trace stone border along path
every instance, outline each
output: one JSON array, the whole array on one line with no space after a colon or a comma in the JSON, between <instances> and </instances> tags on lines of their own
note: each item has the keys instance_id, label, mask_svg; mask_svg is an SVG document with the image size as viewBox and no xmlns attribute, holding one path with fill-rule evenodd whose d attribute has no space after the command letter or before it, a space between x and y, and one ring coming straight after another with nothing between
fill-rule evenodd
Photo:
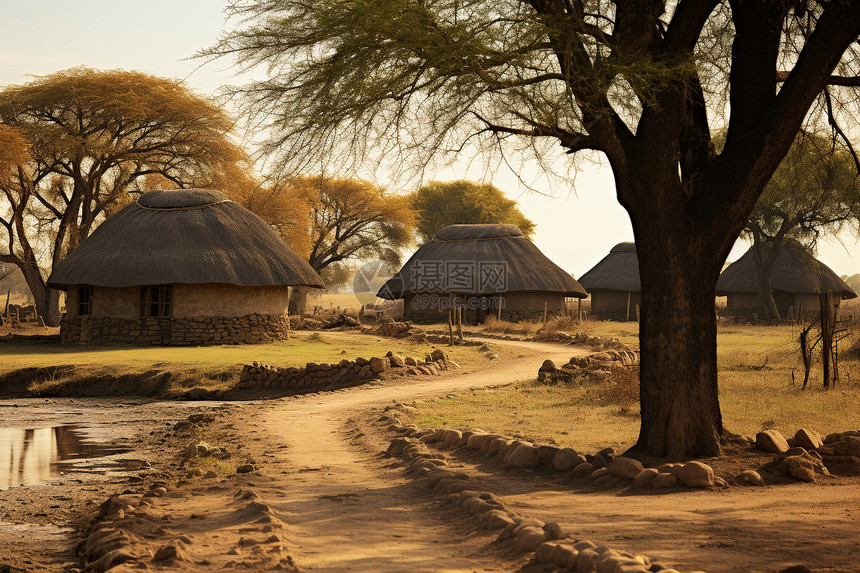
<instances>
[{"instance_id":1,"label":"stone border along path","mask_svg":"<svg viewBox=\"0 0 860 573\"><path fill-rule=\"evenodd\" d=\"M449 503L457 506L478 520L482 529L499 532L496 542L512 545L515 551L521 553L534 552L534 560L538 563L554 565L578 573L645 573L660 571L667 573L680 573L676 570L652 562L649 557L616 550L604 545L599 545L589 540L579 540L565 533L556 522L545 523L539 520L518 515L505 508L502 501L491 492L473 490L468 474L451 471L444 460L433 456L426 444L441 441L446 444L458 447L471 445L470 449L480 449L489 455L511 453L523 447L530 447L535 460L539 460L538 447L491 435L453 430L430 430L420 431L410 427L396 427L396 416L399 409L396 405L389 408L377 421L401 436L391 440L387 453L405 459L408 472L425 482L428 488Z\"/></svg>"},{"instance_id":2,"label":"stone border along path","mask_svg":"<svg viewBox=\"0 0 860 573\"><path fill-rule=\"evenodd\" d=\"M416 359L410 356L402 357L390 351L383 357L372 357L368 359L359 356L354 360L343 359L338 364L316 363L307 363L304 368L290 367L283 368L255 362L244 365L240 375L238 388L265 388L302 389L339 384L346 384L367 381L387 372L403 375L440 375L441 371L460 368L459 364L449 359L447 353L440 349L435 349L423 359Z\"/></svg>"},{"instance_id":3,"label":"stone border along path","mask_svg":"<svg viewBox=\"0 0 860 573\"><path fill-rule=\"evenodd\" d=\"M476 490L467 473L451 471L443 457L430 451L426 444L440 443L455 448L468 448L504 458L507 464L516 467L536 467L542 459L555 461L559 453L565 454L565 450L547 446L536 446L496 435L448 429L420 430L413 426L400 426L397 417L411 407L396 403L386 407L377 421L385 429L398 435L390 440L388 454L404 459L407 472L447 503L457 507L479 523L480 529L499 532L495 542L508 545L517 553L534 553L533 562L576 573L680 573L675 569L666 567L645 555L619 550L565 533L557 522L548 523L507 510L501 499L492 492ZM610 460L607 466L590 473L596 483L616 477L638 480L647 469L642 470L639 461L619 456L613 458L608 449L588 457L598 462ZM658 475L670 477L671 487L686 479L689 487L714 487L699 481L714 476L708 465L693 461L686 464L669 464L674 473L655 472L648 476L649 481ZM806 566L796 565L784 569L779 573L812 573ZM522 460L530 460L527 466L519 465L513 453L519 450ZM577 467L594 467L582 455ZM764 483L748 483L740 479L739 483L758 486ZM562 460L573 459L563 454ZM850 432L841 435L855 435ZM705 573L699 570L691 573Z\"/></svg>"}]
</instances>

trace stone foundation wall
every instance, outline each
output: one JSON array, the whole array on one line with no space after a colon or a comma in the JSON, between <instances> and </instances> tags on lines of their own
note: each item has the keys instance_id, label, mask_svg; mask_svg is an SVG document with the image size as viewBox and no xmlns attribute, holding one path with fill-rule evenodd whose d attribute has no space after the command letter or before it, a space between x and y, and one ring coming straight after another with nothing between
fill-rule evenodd
<instances>
[{"instance_id":1,"label":"stone foundation wall","mask_svg":"<svg viewBox=\"0 0 860 573\"><path fill-rule=\"evenodd\" d=\"M151 318L147 317L134 319L122 318L65 315L60 322L61 343L73 345L89 344L102 345L123 344L185 346L227 344L252 344L287 339L289 332L289 322L286 316L252 314L247 316L235 317L164 318Z\"/></svg>"}]
</instances>

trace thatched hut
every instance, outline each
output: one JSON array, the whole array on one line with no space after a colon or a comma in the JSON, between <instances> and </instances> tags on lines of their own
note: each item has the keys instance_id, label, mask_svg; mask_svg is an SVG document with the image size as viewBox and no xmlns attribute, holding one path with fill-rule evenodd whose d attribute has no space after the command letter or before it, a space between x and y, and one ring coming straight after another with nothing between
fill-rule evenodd
<instances>
[{"instance_id":1,"label":"thatched hut","mask_svg":"<svg viewBox=\"0 0 860 573\"><path fill-rule=\"evenodd\" d=\"M184 345L258 342L285 338L289 330L287 311L291 286L323 287L320 276L262 220L218 191L192 189L148 192L111 217L54 269L47 284L68 292L66 312L60 324L63 343L119 343Z\"/></svg>"},{"instance_id":2,"label":"thatched hut","mask_svg":"<svg viewBox=\"0 0 860 573\"><path fill-rule=\"evenodd\" d=\"M545 311L552 316L565 312L565 297L585 298L587 294L577 281L546 257L515 225L499 224L476 225L452 225L443 229L417 251L398 272L381 287L376 296L389 300L404 299L404 313L407 319L429 321L447 319L448 311L455 306L463 308L464 322L480 322L488 315L499 315L504 319L517 320L542 316Z\"/></svg>"},{"instance_id":3,"label":"thatched hut","mask_svg":"<svg viewBox=\"0 0 860 573\"><path fill-rule=\"evenodd\" d=\"M580 277L579 281L591 297L591 312L594 317L615 320L636 320L636 306L641 304L641 291L638 256L634 242L621 242L611 249L608 255L587 272Z\"/></svg>"},{"instance_id":4,"label":"thatched hut","mask_svg":"<svg viewBox=\"0 0 860 573\"><path fill-rule=\"evenodd\" d=\"M856 293L826 265L812 256L796 241L786 239L775 261L770 278L770 283L777 309L783 318L793 318L818 314L820 307L818 293L833 292L838 300L856 298ZM751 248L739 259L727 267L720 275L717 286L717 296L727 296L725 314L737 316L751 316L754 312L762 316L763 310L758 293L760 277L753 250Z\"/></svg>"}]
</instances>

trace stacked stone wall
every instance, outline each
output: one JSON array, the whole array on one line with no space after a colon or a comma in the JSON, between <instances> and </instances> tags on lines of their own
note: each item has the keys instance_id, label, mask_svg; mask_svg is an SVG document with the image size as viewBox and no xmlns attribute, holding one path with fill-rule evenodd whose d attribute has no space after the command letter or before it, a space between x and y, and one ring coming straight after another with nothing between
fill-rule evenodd
<instances>
[{"instance_id":1,"label":"stacked stone wall","mask_svg":"<svg viewBox=\"0 0 860 573\"><path fill-rule=\"evenodd\" d=\"M389 352L387 356L367 359L359 357L354 360L343 359L338 364L325 364L309 363L304 367L277 367L256 362L244 366L240 376L239 388L266 388L301 389L334 385L346 385L358 383L377 377L383 374L405 376L428 375L440 375L443 370L460 368L457 363L449 359L444 351L436 349L423 360L407 357L402 357Z\"/></svg>"},{"instance_id":2,"label":"stacked stone wall","mask_svg":"<svg viewBox=\"0 0 860 573\"><path fill-rule=\"evenodd\" d=\"M60 325L61 343L73 345L88 344L101 345L118 344L186 346L226 344L252 344L287 339L290 329L287 316L252 314L247 316L235 317L164 318L143 317L131 319L125 318L64 315Z\"/></svg>"}]
</instances>

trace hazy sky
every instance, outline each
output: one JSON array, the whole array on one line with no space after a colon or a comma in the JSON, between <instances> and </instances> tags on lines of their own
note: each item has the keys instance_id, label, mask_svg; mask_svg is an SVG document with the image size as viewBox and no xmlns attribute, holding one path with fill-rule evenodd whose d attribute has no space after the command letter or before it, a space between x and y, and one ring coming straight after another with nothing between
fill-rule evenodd
<instances>
[{"instance_id":1,"label":"hazy sky","mask_svg":"<svg viewBox=\"0 0 860 573\"><path fill-rule=\"evenodd\" d=\"M224 0L27 0L0 0L0 11L3 15L4 32L0 37L0 86L28 81L28 75L42 75L79 65L103 69L121 68L137 70L161 76L185 79L188 85L203 94L213 94L220 85L235 81L226 61L200 67L200 62L185 60L201 47L211 44L225 25ZM554 196L550 197L528 191L506 167L488 174L477 159L470 168L465 162L429 174L428 179L448 180L465 178L490 180L510 197L518 200L523 212L537 224L535 242L544 253L566 270L579 277L604 256L615 243L634 239L627 213L616 203L614 185L609 167L592 164L585 165L576 176L575 185L549 184L534 166L522 168L519 177L529 185ZM844 237L845 247L834 241L822 244L819 250L820 258L840 275L860 273L860 244L852 237ZM735 260L746 250L747 245L738 245L728 259Z\"/></svg>"}]
</instances>

